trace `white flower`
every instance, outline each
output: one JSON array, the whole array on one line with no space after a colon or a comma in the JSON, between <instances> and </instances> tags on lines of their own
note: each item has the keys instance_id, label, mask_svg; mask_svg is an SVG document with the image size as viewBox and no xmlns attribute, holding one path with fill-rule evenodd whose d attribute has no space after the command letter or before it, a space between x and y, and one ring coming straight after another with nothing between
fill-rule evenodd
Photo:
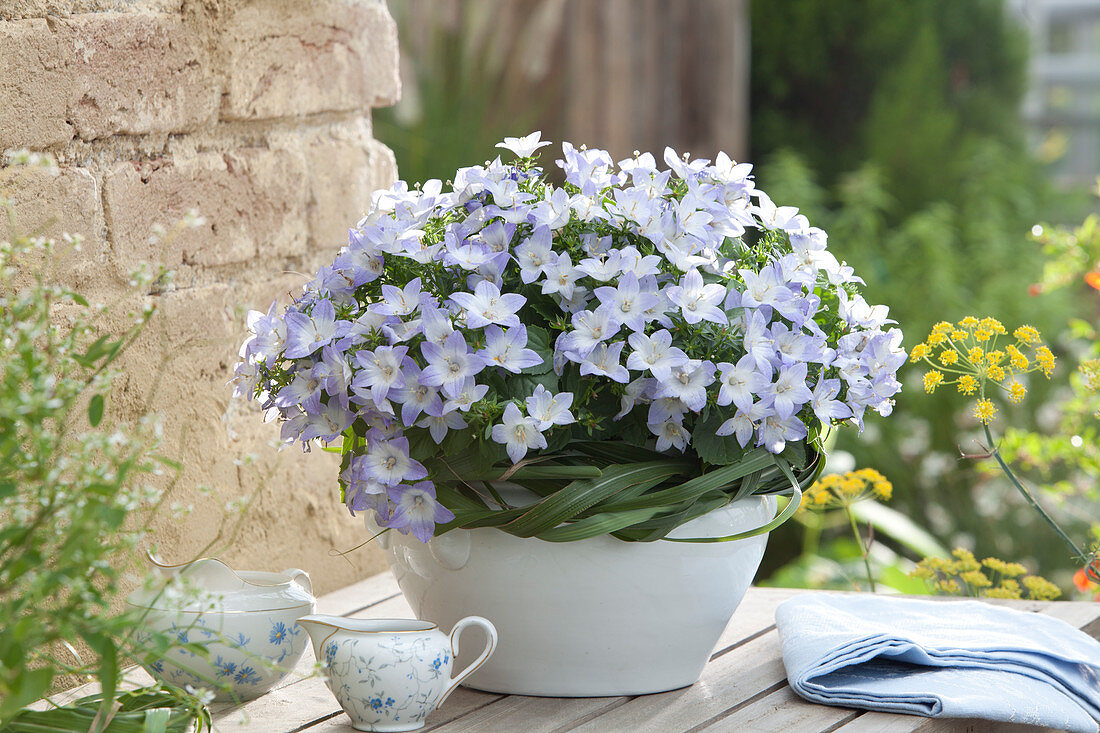
<instances>
[{"instance_id":1,"label":"white flower","mask_svg":"<svg viewBox=\"0 0 1100 733\"><path fill-rule=\"evenodd\" d=\"M535 418L523 415L514 403L508 403L502 418L502 423L493 426L491 434L493 441L506 445L506 450L513 463L519 462L532 447L538 449L547 447L547 442L538 428L538 422Z\"/></svg>"},{"instance_id":2,"label":"white flower","mask_svg":"<svg viewBox=\"0 0 1100 733\"><path fill-rule=\"evenodd\" d=\"M526 136L521 138L511 137L505 137L503 142L497 143L495 147L509 150L515 154L518 158L530 158L539 149L552 143L548 142L541 142L541 131L535 131Z\"/></svg>"},{"instance_id":3,"label":"white flower","mask_svg":"<svg viewBox=\"0 0 1100 733\"><path fill-rule=\"evenodd\" d=\"M687 322L693 324L704 320L724 325L728 323L728 318L719 305L725 299L726 289L721 285L714 283L704 285L701 274L695 269L690 269L677 286L670 286L665 290L668 299L680 307L682 315Z\"/></svg>"},{"instance_id":4,"label":"white flower","mask_svg":"<svg viewBox=\"0 0 1100 733\"><path fill-rule=\"evenodd\" d=\"M515 249L515 256L520 268L521 280L525 283L530 283L537 279L551 261L553 255L551 247L551 232L546 226L536 228L530 237Z\"/></svg>"},{"instance_id":5,"label":"white flower","mask_svg":"<svg viewBox=\"0 0 1100 733\"><path fill-rule=\"evenodd\" d=\"M686 449L690 435L682 425L671 419L660 423L649 423L648 426L651 432L658 438L655 448L658 452L664 452L673 447L682 452Z\"/></svg>"},{"instance_id":6,"label":"white flower","mask_svg":"<svg viewBox=\"0 0 1100 733\"><path fill-rule=\"evenodd\" d=\"M532 396L527 397L526 402L529 414L538 421L538 430L545 431L553 425L566 425L576 421L569 409L575 396L569 392L564 392L554 395L541 384L537 384Z\"/></svg>"},{"instance_id":7,"label":"white flower","mask_svg":"<svg viewBox=\"0 0 1100 733\"><path fill-rule=\"evenodd\" d=\"M659 379L668 379L672 368L686 364L690 360L684 351L671 345L673 336L666 330L661 329L648 336L642 333L632 333L627 339L633 351L628 358L626 366L630 369L640 371L648 370Z\"/></svg>"}]
</instances>

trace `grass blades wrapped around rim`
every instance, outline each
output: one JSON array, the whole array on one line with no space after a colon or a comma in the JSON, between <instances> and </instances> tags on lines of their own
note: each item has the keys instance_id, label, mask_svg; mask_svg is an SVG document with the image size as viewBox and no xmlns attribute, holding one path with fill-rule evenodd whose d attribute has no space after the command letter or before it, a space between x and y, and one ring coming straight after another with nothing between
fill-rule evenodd
<instances>
[{"instance_id":1,"label":"grass blades wrapped around rim","mask_svg":"<svg viewBox=\"0 0 1100 733\"><path fill-rule=\"evenodd\" d=\"M455 513L455 520L437 527L437 535L453 530L492 527L519 537L566 543L609 533L620 540L645 542L666 539L670 532L686 522L743 497L770 494L791 495L791 502L769 523L745 532L718 538L675 538L680 542L715 542L742 539L771 531L791 517L801 502L802 491L812 484L823 465L820 454L808 444L790 444L784 453L776 456L761 448L749 450L729 464L700 471L705 464L619 442L574 442L567 450L507 469L478 472L475 457L464 454L435 462L429 466L440 500ZM495 481L510 481L543 498L521 508L508 505L491 484Z\"/></svg>"},{"instance_id":2,"label":"grass blades wrapped around rim","mask_svg":"<svg viewBox=\"0 0 1100 733\"><path fill-rule=\"evenodd\" d=\"M184 733L192 730L196 733L213 730L210 713L198 698L180 689L164 685L155 685L119 694L116 699L117 707L113 715L106 721L99 717L103 701L102 694L86 696L67 705L46 710L23 710L7 725L0 729L0 733L70 733L76 731L98 731L102 733Z\"/></svg>"}]
</instances>

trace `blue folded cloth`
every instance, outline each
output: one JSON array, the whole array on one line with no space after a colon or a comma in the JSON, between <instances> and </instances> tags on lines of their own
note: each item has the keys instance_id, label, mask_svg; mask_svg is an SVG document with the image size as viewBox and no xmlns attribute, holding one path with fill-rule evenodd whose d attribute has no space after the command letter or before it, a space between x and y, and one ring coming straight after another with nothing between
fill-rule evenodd
<instances>
[{"instance_id":1,"label":"blue folded cloth","mask_svg":"<svg viewBox=\"0 0 1100 733\"><path fill-rule=\"evenodd\" d=\"M933 717L965 717L1043 726L1082 733L1100 732L1100 643L1058 619L975 601L937 601L858 594L849 595L816 593L798 596L779 605L775 615L788 679L795 692L811 702Z\"/></svg>"}]
</instances>

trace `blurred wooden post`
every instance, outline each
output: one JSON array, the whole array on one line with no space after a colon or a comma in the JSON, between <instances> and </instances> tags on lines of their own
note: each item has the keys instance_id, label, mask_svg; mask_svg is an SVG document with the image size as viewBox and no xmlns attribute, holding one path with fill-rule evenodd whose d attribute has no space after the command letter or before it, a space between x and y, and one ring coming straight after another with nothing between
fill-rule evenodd
<instances>
[{"instance_id":1,"label":"blurred wooden post","mask_svg":"<svg viewBox=\"0 0 1100 733\"><path fill-rule=\"evenodd\" d=\"M617 161L638 149L660 153L665 145L710 158L720 149L743 159L748 143L748 95L750 47L747 0L568 0L563 10L559 51L561 63L553 65L551 73L564 73L559 106L549 111L548 127L560 138L609 149Z\"/></svg>"}]
</instances>

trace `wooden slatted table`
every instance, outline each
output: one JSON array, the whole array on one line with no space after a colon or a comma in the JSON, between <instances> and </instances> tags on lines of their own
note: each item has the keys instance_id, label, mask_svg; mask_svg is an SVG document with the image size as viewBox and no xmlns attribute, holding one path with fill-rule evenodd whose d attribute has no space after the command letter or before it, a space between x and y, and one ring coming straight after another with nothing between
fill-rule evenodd
<instances>
[{"instance_id":1,"label":"wooden slatted table","mask_svg":"<svg viewBox=\"0 0 1100 733\"><path fill-rule=\"evenodd\" d=\"M705 670L701 680L691 687L665 693L632 697L578 698L546 698L490 694L460 688L428 719L425 730L434 733L648 733L718 733L722 731L784 731L790 733L889 733L965 731L1018 733L1041 730L1031 726L997 724L972 720L933 720L916 716L885 714L805 703L787 686L774 619L775 607L782 601L807 590L752 588L738 609ZM349 720L318 676L314 675L315 661L309 645L295 673L277 689L244 705L216 704L212 707L216 729L224 733L354 733ZM364 618L413 617L392 575L386 572L318 599L318 613ZM1100 639L1100 603L1007 601L1014 608L1054 616ZM128 676L132 683L149 683L144 671L134 670Z\"/></svg>"},{"instance_id":2,"label":"wooden slatted table","mask_svg":"<svg viewBox=\"0 0 1100 733\"><path fill-rule=\"evenodd\" d=\"M921 717L875 713L808 703L795 696L786 681L774 619L775 607L782 601L807 590L752 588L742 602L698 684L663 694L629 697L560 699L489 694L460 688L427 720L426 730L435 733L563 733L570 730L579 733L716 733L720 731L767 731L861 733L899 733L911 731L1027 731L1035 728L973 721L935 721ZM219 730L246 733L353 733L348 719L319 678L300 675L287 684L241 707L220 706L214 710ZM391 574L384 573L319 599L317 612L361 618L414 616ZM1057 617L1100 639L1100 602L1009 602L1013 607ZM311 648L298 667L305 675L315 667Z\"/></svg>"}]
</instances>

